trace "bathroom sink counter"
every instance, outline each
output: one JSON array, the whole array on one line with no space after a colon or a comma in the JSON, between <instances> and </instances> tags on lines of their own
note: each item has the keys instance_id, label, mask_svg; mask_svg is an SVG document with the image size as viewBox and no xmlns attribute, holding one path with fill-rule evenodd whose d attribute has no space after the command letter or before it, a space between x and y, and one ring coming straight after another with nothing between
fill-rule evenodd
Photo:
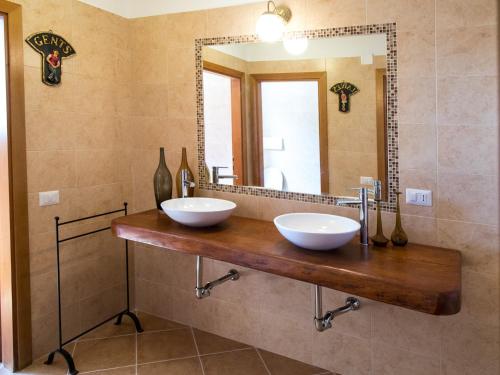
<instances>
[{"instance_id":1,"label":"bathroom sink counter","mask_svg":"<svg viewBox=\"0 0 500 375\"><path fill-rule=\"evenodd\" d=\"M156 209L114 219L112 223L113 233L118 237L189 254L207 257L266 272L299 280L374 300L436 315L449 315L457 313L460 309L461 285L461 255L459 251L414 244L409 244L403 248L394 248L390 246L385 249L373 247L362 248L357 237L348 244L336 250L321 252L302 249L295 246L282 237L272 222L233 216L223 223L211 228L191 228L178 224Z\"/></svg>"}]
</instances>

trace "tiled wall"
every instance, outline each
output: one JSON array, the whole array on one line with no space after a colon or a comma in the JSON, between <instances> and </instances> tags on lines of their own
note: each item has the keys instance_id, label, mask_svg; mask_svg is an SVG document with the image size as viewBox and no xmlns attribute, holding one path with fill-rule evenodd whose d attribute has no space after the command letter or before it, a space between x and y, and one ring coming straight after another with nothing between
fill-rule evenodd
<instances>
[{"instance_id":1,"label":"tiled wall","mask_svg":"<svg viewBox=\"0 0 500 375\"><path fill-rule=\"evenodd\" d=\"M497 212L498 138L496 27L496 0L307 0L291 0L287 2L294 13L290 28L305 29L397 21L399 68L400 177L403 190L407 186L433 189L434 206L428 209L403 205L403 221L412 241L461 249L464 255L462 312L452 317L435 317L363 299L363 309L338 319L336 327L326 333L313 331L311 285L245 269L240 281L219 287L208 300L198 301L193 296L194 258L140 245L136 255L136 299L139 308L346 374L496 374L499 370L499 261ZM196 171L196 125L194 39L198 37L251 34L264 5L258 4L126 21L72 0L19 0L24 6L24 34L51 28L72 42L79 55L64 63L63 85L56 89L41 85L39 56L26 46L25 62L33 324L34 350L35 356L49 349L54 340L55 320L52 223L53 216L72 217L107 209L129 200L136 211L154 207L151 185L160 146L166 146L168 164L174 173L179 165L181 146L187 146L190 166ZM355 210L254 197L207 192L236 201L239 215L270 219L279 213L298 210L314 210L356 217ZM61 205L42 209L37 207L37 191L61 189ZM80 305L86 297L105 302L113 293L89 296L86 290L75 289L78 297L66 308L76 311L68 316L81 317ZM326 308L342 304L345 295L329 290L325 297ZM207 261L207 279L224 272L228 265ZM94 303L98 316L113 304ZM386 234L390 234L393 216L385 214ZM87 265L75 258L75 269L85 270ZM99 238L99 248L110 239ZM70 327L84 324L77 318ZM93 279L83 272L80 280ZM99 284L109 286L110 279Z\"/></svg>"},{"instance_id":2,"label":"tiled wall","mask_svg":"<svg viewBox=\"0 0 500 375\"><path fill-rule=\"evenodd\" d=\"M498 203L497 114L496 0L426 0L412 1L390 0L310 0L306 1L286 1L294 12L290 28L305 29L372 23L397 22L399 75L401 186L433 189L434 206L430 208L403 205L403 223L412 241L461 249L464 255L462 311L453 317L436 317L365 300L361 311L341 317L332 331L315 333L312 322L312 300L311 285L244 269L241 280L218 288L209 299L198 301L193 297L194 275L194 258L140 245L136 254L136 297L139 308L214 332L241 340L346 374L496 374L499 370L498 355L499 347L498 226L496 208ZM162 84L150 88L151 92L166 91L167 122L155 139L176 156L183 145L190 147L190 164L195 167L194 145L196 130L194 92L194 38L254 33L256 19L266 6L259 4L150 18L132 21L132 33L138 36L144 48L152 48L155 52L139 62L142 70L161 71ZM313 210L356 216L354 210L255 197L209 192L200 193L234 200L239 205L237 214L271 220L276 214L298 210ZM207 261L207 280L226 271L229 265ZM330 290L325 299L326 308L341 305L345 295ZM142 157L147 178L154 170L156 153L152 151ZM392 229L393 215L385 214L386 234ZM151 114L158 110L158 101L151 101ZM177 167L178 160L175 156L171 165ZM149 188L149 181L144 181L145 192Z\"/></svg>"},{"instance_id":3,"label":"tiled wall","mask_svg":"<svg viewBox=\"0 0 500 375\"><path fill-rule=\"evenodd\" d=\"M127 32L128 25L126 20L73 0L29 0L19 1L23 6L23 32L25 37L34 32L52 30L66 38L74 47L78 54L73 58L64 61L61 87L48 87L41 82L41 56L25 43L25 66L26 124L29 207L31 287L32 297L33 356L37 357L55 347L57 343L57 318L54 216L59 215L62 221L121 207L125 199L132 203L133 188L128 141L131 123L129 115L134 109L126 94L130 92L128 82L132 73L129 64L131 51ZM62 244L62 273L63 331L66 338L98 322L123 306L124 296L123 251L117 251L124 244L111 238L111 234L104 233ZM38 207L38 191L59 190L61 203L54 206ZM110 220L101 220L92 224L75 226L65 233L78 233L107 225Z\"/></svg>"}]
</instances>

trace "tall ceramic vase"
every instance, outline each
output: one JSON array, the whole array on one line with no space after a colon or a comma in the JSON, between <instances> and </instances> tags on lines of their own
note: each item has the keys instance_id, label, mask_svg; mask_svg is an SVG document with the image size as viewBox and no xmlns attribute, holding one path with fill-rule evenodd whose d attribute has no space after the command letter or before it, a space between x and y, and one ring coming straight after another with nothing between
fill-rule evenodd
<instances>
[{"instance_id":1,"label":"tall ceramic vase","mask_svg":"<svg viewBox=\"0 0 500 375\"><path fill-rule=\"evenodd\" d=\"M181 164L178 171L177 170L176 179L177 197L181 198L182 196L181 175L183 170L187 170L189 172L187 173L189 181L194 181L194 176L188 164L187 159L187 154L186 149L184 146L182 149L182 153ZM188 190L188 197L193 197L194 195L194 187L189 187Z\"/></svg>"},{"instance_id":2,"label":"tall ceramic vase","mask_svg":"<svg viewBox=\"0 0 500 375\"><path fill-rule=\"evenodd\" d=\"M400 204L400 198L401 192L396 192L397 198L396 224L391 236L391 240L394 246L404 246L408 243L408 238L406 233L402 227L401 219Z\"/></svg>"},{"instance_id":3,"label":"tall ceramic vase","mask_svg":"<svg viewBox=\"0 0 500 375\"><path fill-rule=\"evenodd\" d=\"M172 176L166 164L165 159L165 154L163 146L160 150L160 155L159 164L157 169L154 175L154 191L157 208L161 211L161 203L172 198Z\"/></svg>"}]
</instances>

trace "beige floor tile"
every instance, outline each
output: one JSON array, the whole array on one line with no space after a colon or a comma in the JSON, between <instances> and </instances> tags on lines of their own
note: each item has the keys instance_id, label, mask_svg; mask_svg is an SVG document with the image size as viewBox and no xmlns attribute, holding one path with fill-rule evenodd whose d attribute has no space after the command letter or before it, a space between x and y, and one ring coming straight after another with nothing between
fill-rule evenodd
<instances>
[{"instance_id":1,"label":"beige floor tile","mask_svg":"<svg viewBox=\"0 0 500 375\"><path fill-rule=\"evenodd\" d=\"M98 338L106 338L134 334L135 332L135 327L132 321L128 316L124 316L120 325L115 325L115 319L92 331L82 337L82 340Z\"/></svg>"},{"instance_id":2,"label":"beige floor tile","mask_svg":"<svg viewBox=\"0 0 500 375\"><path fill-rule=\"evenodd\" d=\"M145 332L150 331L154 331L169 330L173 329L188 328L184 325L148 314L142 312L138 312L137 315Z\"/></svg>"},{"instance_id":3,"label":"beige floor tile","mask_svg":"<svg viewBox=\"0 0 500 375\"><path fill-rule=\"evenodd\" d=\"M138 335L138 348L137 346L138 363L143 363L195 356L197 355L196 350L190 329L180 329L178 330L164 331L145 333Z\"/></svg>"},{"instance_id":4,"label":"beige floor tile","mask_svg":"<svg viewBox=\"0 0 500 375\"><path fill-rule=\"evenodd\" d=\"M326 370L303 363L283 356L259 349L258 350L267 367L272 375L306 375L327 374L331 374Z\"/></svg>"},{"instance_id":5,"label":"beige floor tile","mask_svg":"<svg viewBox=\"0 0 500 375\"><path fill-rule=\"evenodd\" d=\"M255 349L249 349L247 350L240 350L226 353L203 356L201 358L203 365L205 375L269 375L262 361L258 355Z\"/></svg>"},{"instance_id":6,"label":"beige floor tile","mask_svg":"<svg viewBox=\"0 0 500 375\"><path fill-rule=\"evenodd\" d=\"M192 358L162 362L155 363L142 365L138 366L138 375L202 375L201 365L197 357Z\"/></svg>"},{"instance_id":7,"label":"beige floor tile","mask_svg":"<svg viewBox=\"0 0 500 375\"><path fill-rule=\"evenodd\" d=\"M136 373L136 366L134 365L135 366L122 367L114 369L105 370L88 373L90 375L90 374L95 375L135 375Z\"/></svg>"},{"instance_id":8,"label":"beige floor tile","mask_svg":"<svg viewBox=\"0 0 500 375\"><path fill-rule=\"evenodd\" d=\"M241 343L216 335L206 332L200 330L194 329L194 333L199 352L201 355L206 354L217 353L239 349L250 347L245 344Z\"/></svg>"},{"instance_id":9,"label":"beige floor tile","mask_svg":"<svg viewBox=\"0 0 500 375\"><path fill-rule=\"evenodd\" d=\"M52 365L45 365L44 363L48 356L44 356L34 361L32 365L23 370L17 373L25 375L67 375L67 366L65 361L61 355L56 354L53 361ZM74 348L74 343L70 343L64 347L69 353L72 353ZM6 369L0 369L0 375L7 374L9 373Z\"/></svg>"},{"instance_id":10,"label":"beige floor tile","mask_svg":"<svg viewBox=\"0 0 500 375\"><path fill-rule=\"evenodd\" d=\"M77 369L82 372L87 371L107 369L126 366L135 364L135 356L136 338L133 334L129 336L125 336L93 340L78 342L75 351L74 358Z\"/></svg>"}]
</instances>

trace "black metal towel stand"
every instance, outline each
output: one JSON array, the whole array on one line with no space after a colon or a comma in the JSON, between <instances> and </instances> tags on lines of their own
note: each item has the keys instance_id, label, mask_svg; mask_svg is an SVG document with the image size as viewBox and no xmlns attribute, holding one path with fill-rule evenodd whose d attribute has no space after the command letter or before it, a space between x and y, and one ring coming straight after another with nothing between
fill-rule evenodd
<instances>
[{"instance_id":1,"label":"black metal towel stand","mask_svg":"<svg viewBox=\"0 0 500 375\"><path fill-rule=\"evenodd\" d=\"M74 375L78 374L71 354L63 348L67 344L112 320L116 318L115 325L120 325L124 315L130 316L135 326L136 332L143 332L140 321L134 313L130 311L129 275L129 256L128 241L125 239L126 269L126 297L127 304L126 309L116 314L102 322L69 339L63 341L62 336L61 293L60 262L60 244L67 241L104 231L109 230L111 226L104 228L62 239L59 238L59 228L65 225L116 213L123 212L126 217L127 213L127 207L128 203L124 202L124 208L78 219L61 222L59 217L55 217L56 241L57 263L58 312L58 334L59 344L58 348L50 353L45 364L49 365L53 363L54 357L56 353L62 355L66 362L68 367L69 374Z\"/></svg>"}]
</instances>

